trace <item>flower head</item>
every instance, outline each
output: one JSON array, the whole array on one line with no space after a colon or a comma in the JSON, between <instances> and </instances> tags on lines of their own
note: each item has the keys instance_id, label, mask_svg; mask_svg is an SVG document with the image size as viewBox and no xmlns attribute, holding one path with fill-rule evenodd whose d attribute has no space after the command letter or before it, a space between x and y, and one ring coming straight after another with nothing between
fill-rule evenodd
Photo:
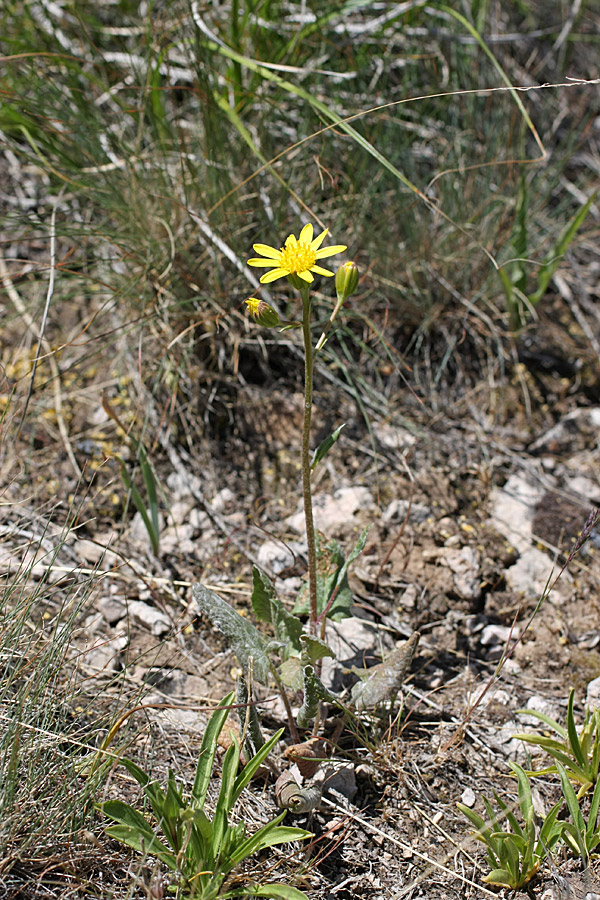
<instances>
[{"instance_id":1,"label":"flower head","mask_svg":"<svg viewBox=\"0 0 600 900\"><path fill-rule=\"evenodd\" d=\"M266 302L257 298L251 298L244 301L247 305L248 311L253 317L258 324L268 328L275 327L280 324L280 318L276 311Z\"/></svg>"},{"instance_id":2,"label":"flower head","mask_svg":"<svg viewBox=\"0 0 600 900\"><path fill-rule=\"evenodd\" d=\"M334 273L317 265L317 261L344 251L346 245L336 245L322 249L319 249L328 232L327 228L313 240L313 224L308 224L303 227L298 240L293 234L288 236L283 247L278 250L265 244L254 244L253 249L265 258L255 258L248 260L248 265L256 267L264 267L273 269L260 278L260 283L268 283L282 277L296 275L305 282L310 283L314 280L312 273L333 277Z\"/></svg>"},{"instance_id":3,"label":"flower head","mask_svg":"<svg viewBox=\"0 0 600 900\"><path fill-rule=\"evenodd\" d=\"M335 283L338 300L342 302L355 293L358 286L359 274L356 264L352 261L348 261L341 265L338 269L335 276Z\"/></svg>"}]
</instances>

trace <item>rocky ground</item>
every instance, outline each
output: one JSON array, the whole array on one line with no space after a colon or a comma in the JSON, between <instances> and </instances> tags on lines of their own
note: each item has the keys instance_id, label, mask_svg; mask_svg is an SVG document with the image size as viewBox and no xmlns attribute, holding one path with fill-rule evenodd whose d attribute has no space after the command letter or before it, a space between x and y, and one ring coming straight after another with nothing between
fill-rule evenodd
<instances>
[{"instance_id":1,"label":"rocky ground","mask_svg":"<svg viewBox=\"0 0 600 900\"><path fill-rule=\"evenodd\" d=\"M500 429L474 406L469 416L425 415L408 402L384 417L371 414L369 434L351 400L328 394L317 376L315 440L320 426L349 423L314 480L316 527L349 550L364 527L370 526L366 547L351 571L355 615L330 628L340 667L326 675L339 690L353 683L351 667L378 662L415 631L422 635L397 708L384 719L338 720L333 709L321 732L342 772L336 791L325 792L320 807L294 819L314 832L315 840L289 854L272 850L256 862L256 873L272 866L285 876L293 871L311 899L497 897L481 880L487 870L482 850L473 842L456 802L482 811L481 795L516 797L507 761L526 761L525 748L512 735L537 723L517 710L535 708L563 722L569 690L574 687L577 713L600 701L600 529L588 518L600 505L600 399L597 382L575 391L551 365L542 374L548 402L537 402L540 378L522 363L521 380L499 395L516 413ZM5 573L27 564L33 582L43 577L55 588L40 615L52 615L64 583L96 571L68 656L89 697L97 695L112 713L140 707L124 725L129 754L151 763L159 775L171 766L184 778L191 778L210 706L231 689L238 664L220 634L198 613L190 584L203 582L248 615L253 561L273 577L285 601L292 605L306 569L297 452L302 395L286 386L241 390L231 413L234 428L221 426L191 448L163 436L157 412L151 454L160 486L160 549L153 555L143 517L132 508L122 516L123 489L116 455L133 457L110 410L126 406L122 384L108 371L103 405L96 372L67 385L62 411L54 406L28 425L21 440L30 447L26 469L16 443L4 444L1 567ZM585 874L578 863L557 857L530 888L534 898L590 897L600 886L594 866ZM141 870L104 837L100 821L85 865L104 869L111 858L120 874ZM258 820L276 812L272 776L254 787L243 813ZM266 731L286 724L284 711L274 692L257 695ZM14 896L47 896L39 871L13 880ZM558 796L555 782L539 782L536 802L547 808ZM113 770L106 792L131 790ZM68 415L70 450L66 453L58 418ZM575 555L571 551L588 520L587 540ZM68 896L59 877L52 896ZM133 895L151 896L141 880ZM289 765L282 756L273 762L277 769Z\"/></svg>"}]
</instances>

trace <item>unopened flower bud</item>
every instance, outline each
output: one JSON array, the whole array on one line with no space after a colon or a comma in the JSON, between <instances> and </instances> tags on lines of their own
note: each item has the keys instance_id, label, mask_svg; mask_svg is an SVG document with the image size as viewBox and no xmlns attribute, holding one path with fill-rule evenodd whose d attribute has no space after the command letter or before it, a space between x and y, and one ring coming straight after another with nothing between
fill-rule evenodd
<instances>
[{"instance_id":1,"label":"unopened flower bud","mask_svg":"<svg viewBox=\"0 0 600 900\"><path fill-rule=\"evenodd\" d=\"M359 275L358 268L354 262L349 261L338 267L335 277L335 285L337 294L338 302L342 302L355 293L358 285Z\"/></svg>"},{"instance_id":2,"label":"unopened flower bud","mask_svg":"<svg viewBox=\"0 0 600 900\"><path fill-rule=\"evenodd\" d=\"M245 301L249 311L256 323L264 327L271 328L278 326L281 322L280 318L276 311L266 302L257 298L250 298Z\"/></svg>"}]
</instances>

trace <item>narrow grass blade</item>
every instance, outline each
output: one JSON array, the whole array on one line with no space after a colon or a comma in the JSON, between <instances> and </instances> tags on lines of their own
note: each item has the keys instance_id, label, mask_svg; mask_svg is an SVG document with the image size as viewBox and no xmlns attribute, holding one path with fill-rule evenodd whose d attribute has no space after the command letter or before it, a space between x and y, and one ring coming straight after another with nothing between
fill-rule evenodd
<instances>
[{"instance_id":1,"label":"narrow grass blade","mask_svg":"<svg viewBox=\"0 0 600 900\"><path fill-rule=\"evenodd\" d=\"M159 551L159 531L155 527L154 522L148 514L145 503L137 487L129 475L126 464L121 457L116 457L120 465L123 483L130 494L133 502L137 510L140 514L149 537L154 555L157 556Z\"/></svg>"}]
</instances>

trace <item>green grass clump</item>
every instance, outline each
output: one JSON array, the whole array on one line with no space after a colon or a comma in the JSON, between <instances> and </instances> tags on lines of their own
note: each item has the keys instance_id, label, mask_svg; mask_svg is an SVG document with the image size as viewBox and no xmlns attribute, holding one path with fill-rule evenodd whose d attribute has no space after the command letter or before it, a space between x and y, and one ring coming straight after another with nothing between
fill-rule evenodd
<instances>
[{"instance_id":1,"label":"green grass clump","mask_svg":"<svg viewBox=\"0 0 600 900\"><path fill-rule=\"evenodd\" d=\"M17 570L4 574L0 597L0 720L0 851L3 861L2 871L5 875L17 864L22 871L64 854L66 844L77 842L79 831L90 823L101 767L95 777L87 779L80 776L81 759L93 745L99 725L86 710L89 705L75 676L75 662L69 649L91 585L89 581L77 585L73 578L67 586L59 580L52 584L38 572L32 582L32 565L25 563ZM39 551L36 566L50 569L58 551L48 549L46 537L28 543L32 555Z\"/></svg>"}]
</instances>

